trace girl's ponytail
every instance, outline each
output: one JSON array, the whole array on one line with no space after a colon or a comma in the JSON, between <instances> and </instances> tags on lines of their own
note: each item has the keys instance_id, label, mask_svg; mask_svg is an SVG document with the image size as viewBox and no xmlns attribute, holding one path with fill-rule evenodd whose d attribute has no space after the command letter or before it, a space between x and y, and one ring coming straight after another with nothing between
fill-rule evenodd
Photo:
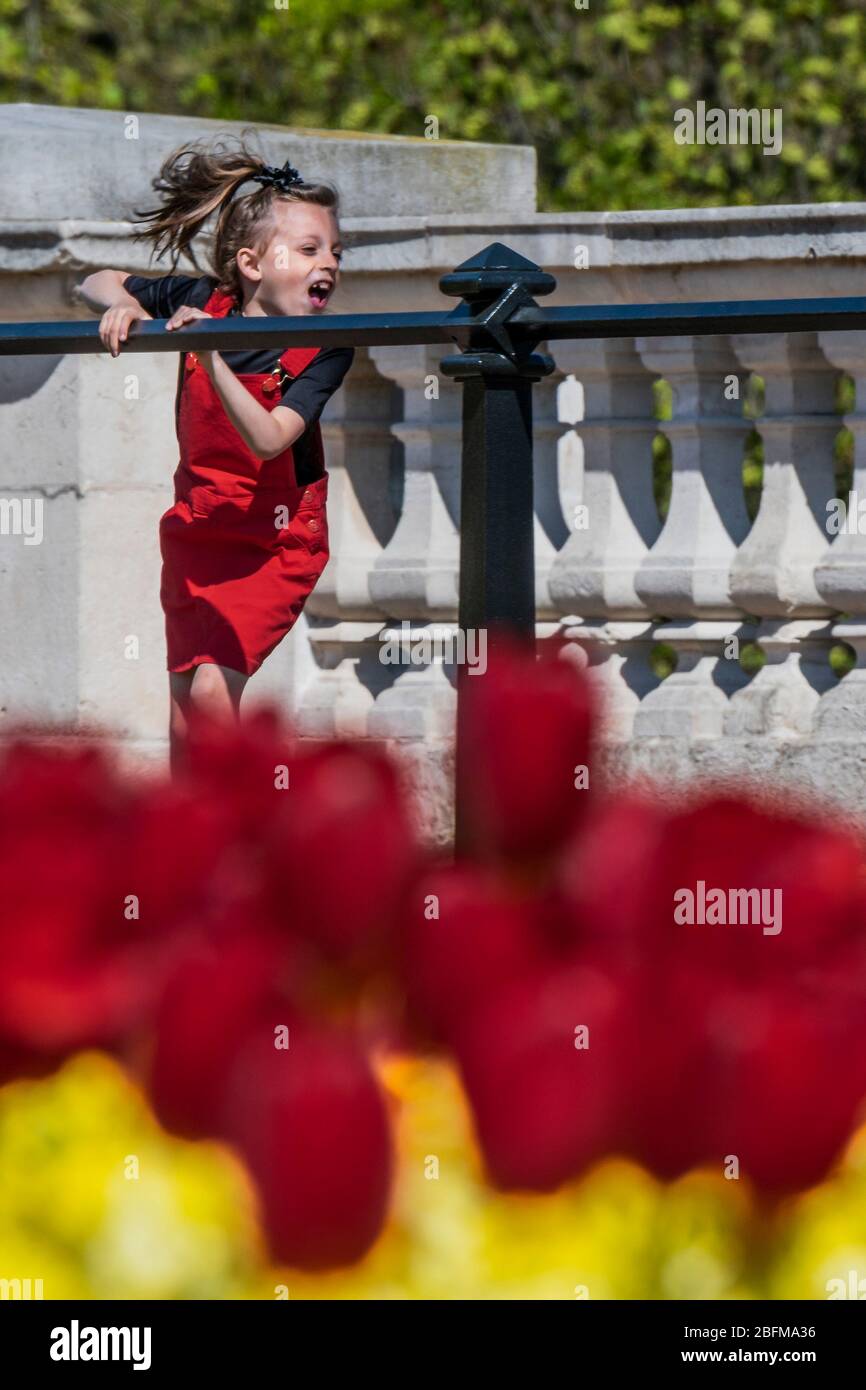
<instances>
[{"instance_id":1,"label":"girl's ponytail","mask_svg":"<svg viewBox=\"0 0 866 1390\"><path fill-rule=\"evenodd\" d=\"M173 272L181 255L186 254L196 269L200 267L191 243L211 216L217 214L210 255L221 288L242 299L242 281L236 263L236 253L242 246L253 245L267 229L276 200L311 202L338 211L339 198L335 189L326 183L307 184L302 181L282 190L271 183L257 184L247 193L236 197L241 184L269 170L270 166L241 140L237 149L228 148L226 141L196 142L182 146L166 158L151 185L160 196L160 206L150 210L133 209L136 217L148 225L133 235L134 240L151 240L157 259L169 251Z\"/></svg>"}]
</instances>

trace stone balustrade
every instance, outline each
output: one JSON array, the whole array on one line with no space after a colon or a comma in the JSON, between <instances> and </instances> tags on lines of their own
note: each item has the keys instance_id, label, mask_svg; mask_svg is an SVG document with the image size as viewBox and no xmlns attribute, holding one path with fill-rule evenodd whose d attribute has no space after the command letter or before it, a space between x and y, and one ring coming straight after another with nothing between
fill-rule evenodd
<instances>
[{"instance_id":1,"label":"stone balustrade","mask_svg":"<svg viewBox=\"0 0 866 1390\"><path fill-rule=\"evenodd\" d=\"M679 779L696 775L766 782L768 775L838 798L856 812L866 805L856 727L863 676L859 666L838 680L829 660L833 645L860 641L864 595L858 592L857 556L866 556L866 519L835 536L835 443L843 423L858 437L858 412L842 417L835 409L839 375L856 377L864 334L819 332L702 338L637 339L612 359L609 347L596 343L589 400L601 398L606 411L601 446L596 408L572 427L587 438L583 493L590 513L584 538L571 537L554 564L551 582L566 636L586 649L591 672L609 692L608 750L618 771ZM670 443L673 464L670 503L662 526L649 493L653 464L631 400L615 387L618 374L637 384L641 368L671 384L672 418L656 423ZM749 521L743 481L744 440L752 422L743 416L744 385L751 372L764 382L764 409L755 422L765 455L758 515ZM649 652L658 641L673 647L677 667L665 680L653 675ZM746 642L758 645L765 664L750 674L739 661ZM631 556L627 594L620 566ZM604 502L612 492L616 495L615 513ZM607 378L607 393L598 389L598 375Z\"/></svg>"},{"instance_id":2,"label":"stone balustrade","mask_svg":"<svg viewBox=\"0 0 866 1390\"><path fill-rule=\"evenodd\" d=\"M866 488L862 403L866 396L866 334L833 332L562 342L550 345L559 371L537 394L536 545L539 637L566 636L603 689L606 712L605 751L617 776L644 773L676 782L697 776L766 782L768 775L839 801L855 813L866 807L862 738L866 725ZM425 399L422 385L436 364L375 348L369 356L402 387L403 412L391 428L405 449L405 485L399 519L366 575L370 609L311 632L314 646L339 649L339 665L328 659L299 702L305 727L333 729L345 727L340 711L360 711L353 730L406 745L444 796L454 709L453 686L442 663L375 666L383 643L404 622L414 639L456 619L459 401L455 387L440 380L440 398ZM763 481L757 515L749 520L743 485L744 447L752 422L742 412L750 372L764 382L764 409L755 421L764 451ZM854 492L864 499L859 531L854 510L835 535L835 440L844 425L855 435ZM660 432L671 443L672 485L664 522L653 497L653 438ZM842 417L834 405L841 374L853 376L859 408ZM830 664L831 649L844 642L854 649L859 663L840 679ZM653 381L669 382L674 404L669 421L654 417ZM652 655L660 642L673 649L677 667L663 680ZM739 661L747 643L761 651L765 664L753 674Z\"/></svg>"}]
</instances>

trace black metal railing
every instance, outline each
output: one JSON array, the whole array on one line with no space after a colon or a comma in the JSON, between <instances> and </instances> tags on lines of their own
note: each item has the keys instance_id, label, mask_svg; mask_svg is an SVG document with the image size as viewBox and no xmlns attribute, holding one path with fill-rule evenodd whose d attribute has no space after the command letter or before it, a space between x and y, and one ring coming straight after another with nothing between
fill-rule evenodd
<instances>
[{"instance_id":1,"label":"black metal railing","mask_svg":"<svg viewBox=\"0 0 866 1390\"><path fill-rule=\"evenodd\" d=\"M299 340L305 346L391 346L451 343L459 349L441 360L441 371L463 384L459 603L458 628L486 631L489 651L504 636L516 636L531 647L535 633L535 591L533 530L532 386L556 368L551 356L534 351L539 343L565 339L762 333L866 328L866 298L824 298L541 308L534 299L556 289L556 278L507 246L495 242L439 280L442 293L461 299L451 312L398 313L198 320L176 333L166 334L163 319L136 323L121 353L177 352L183 350L278 348ZM96 321L0 325L0 356L104 352ZM462 756L459 711L464 670L458 668L458 763Z\"/></svg>"}]
</instances>

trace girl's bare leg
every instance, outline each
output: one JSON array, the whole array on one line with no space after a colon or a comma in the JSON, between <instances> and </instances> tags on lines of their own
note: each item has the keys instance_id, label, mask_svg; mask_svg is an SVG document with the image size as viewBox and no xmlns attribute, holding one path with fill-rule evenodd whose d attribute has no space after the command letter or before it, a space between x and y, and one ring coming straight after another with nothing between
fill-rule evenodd
<instances>
[{"instance_id":1,"label":"girl's bare leg","mask_svg":"<svg viewBox=\"0 0 866 1390\"><path fill-rule=\"evenodd\" d=\"M183 764L183 755L194 670L169 673L170 697L170 718L169 729L170 767L172 774L178 774Z\"/></svg>"},{"instance_id":2,"label":"girl's bare leg","mask_svg":"<svg viewBox=\"0 0 866 1390\"><path fill-rule=\"evenodd\" d=\"M170 760L172 773L179 771L183 763L185 738L190 709L202 710L215 718L238 718L241 697L248 679L243 673L211 663L202 663L190 671L169 673L170 685Z\"/></svg>"},{"instance_id":3,"label":"girl's bare leg","mask_svg":"<svg viewBox=\"0 0 866 1390\"><path fill-rule=\"evenodd\" d=\"M216 717L238 718L241 697L248 679L246 675L235 670L210 663L203 663L194 669L191 691L192 706Z\"/></svg>"}]
</instances>

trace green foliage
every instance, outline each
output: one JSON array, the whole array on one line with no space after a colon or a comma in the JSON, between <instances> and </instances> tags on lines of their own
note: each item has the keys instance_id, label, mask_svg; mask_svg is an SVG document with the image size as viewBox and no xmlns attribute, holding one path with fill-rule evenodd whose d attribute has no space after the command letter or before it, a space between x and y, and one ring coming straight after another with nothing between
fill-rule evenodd
<instances>
[{"instance_id":1,"label":"green foliage","mask_svg":"<svg viewBox=\"0 0 866 1390\"><path fill-rule=\"evenodd\" d=\"M653 490L654 499L660 522L664 523L669 509L672 487L672 452L670 443L666 436L658 433L652 440Z\"/></svg>"},{"instance_id":2,"label":"green foliage","mask_svg":"<svg viewBox=\"0 0 866 1390\"><path fill-rule=\"evenodd\" d=\"M840 678L850 672L856 664L856 654L853 648L847 643L837 643L831 649L829 655L830 666L836 676Z\"/></svg>"},{"instance_id":3,"label":"green foliage","mask_svg":"<svg viewBox=\"0 0 866 1390\"><path fill-rule=\"evenodd\" d=\"M650 667L654 675L660 680L664 680L676 669L677 661L676 651L670 643L658 642L651 649L649 660Z\"/></svg>"},{"instance_id":4,"label":"green foliage","mask_svg":"<svg viewBox=\"0 0 866 1390\"><path fill-rule=\"evenodd\" d=\"M745 444L742 472L743 490L746 509L750 521L754 521L759 508L763 479L764 452L762 438L754 427L748 434Z\"/></svg>"},{"instance_id":5,"label":"green foliage","mask_svg":"<svg viewBox=\"0 0 866 1390\"><path fill-rule=\"evenodd\" d=\"M742 474L745 505L750 521L754 521L759 507L763 482L764 458L763 444L758 428L752 426L745 441ZM654 498L661 523L666 519L672 492L672 455L670 443L664 434L659 433L653 438L652 451L653 485ZM838 431L834 443L835 496L846 500L853 485L854 437L850 429L845 426ZM743 394L743 416L745 421L759 421L765 406L765 382L754 372L747 378ZM676 669L676 651L669 643L655 643L650 656L651 669L659 679L664 679ZM653 384L654 417L659 421L671 420L673 414L673 392L669 382L659 377ZM836 643L829 652L829 665L837 677L845 676L857 662L854 650L847 643ZM852 377L841 373L837 380L834 406L841 416L855 409L855 387ZM739 659L742 670L753 676L765 664L766 654L757 643L743 643Z\"/></svg>"},{"instance_id":6,"label":"green foliage","mask_svg":"<svg viewBox=\"0 0 866 1390\"><path fill-rule=\"evenodd\" d=\"M763 477L763 444L758 430L752 427L745 441L742 474L745 505L750 520L754 521L759 507ZM672 457L670 443L664 434L660 433L654 437L652 448L653 488L655 504L661 521L666 519L669 506L672 486ZM756 373L747 378L744 391L742 412L745 420L753 421L759 418L764 409L764 382ZM673 395L670 383L660 377L653 384L654 417L660 421L671 420L673 413Z\"/></svg>"},{"instance_id":7,"label":"green foliage","mask_svg":"<svg viewBox=\"0 0 866 1390\"><path fill-rule=\"evenodd\" d=\"M861 0L775 0L761 5L732 0L592 0L586 11L565 0L543 5L534 0L430 0L423 7L399 0L162 0L0 0L0 100L180 114L254 123L424 136L426 116L438 117L440 138L530 144L539 151L540 205L548 209L658 208L857 199L866 193L866 146L859 134L866 81L866 11ZM784 144L779 156L765 156L760 146L675 144L674 111L700 100L710 107L782 109Z\"/></svg>"},{"instance_id":8,"label":"green foliage","mask_svg":"<svg viewBox=\"0 0 866 1390\"><path fill-rule=\"evenodd\" d=\"M675 649L670 643L658 642L653 647L650 654L649 663L654 675L660 680L664 680L676 669L677 657ZM847 643L836 643L830 650L828 659L831 669L838 678L847 674L856 664L856 653ZM766 661L766 654L759 644L752 642L743 643L740 652L739 663L746 675L753 676L762 668Z\"/></svg>"}]
</instances>

